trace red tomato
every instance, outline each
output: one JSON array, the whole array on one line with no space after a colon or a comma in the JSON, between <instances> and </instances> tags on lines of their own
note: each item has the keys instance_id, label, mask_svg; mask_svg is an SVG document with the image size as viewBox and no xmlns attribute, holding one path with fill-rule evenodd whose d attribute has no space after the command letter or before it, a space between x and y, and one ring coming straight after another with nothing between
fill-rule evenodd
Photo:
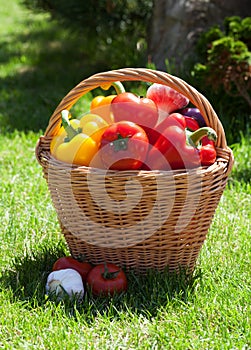
<instances>
[{"instance_id":1,"label":"red tomato","mask_svg":"<svg viewBox=\"0 0 251 350\"><path fill-rule=\"evenodd\" d=\"M150 99L146 98L142 98L138 97L132 93L128 92L124 92L119 94L112 100L111 107L114 117L115 122L123 121L127 120L135 123L139 125L143 128L151 129L155 127L157 123L158 119L158 112L157 107L154 101Z\"/></svg>"},{"instance_id":2,"label":"red tomato","mask_svg":"<svg viewBox=\"0 0 251 350\"><path fill-rule=\"evenodd\" d=\"M93 295L97 296L101 295L106 296L111 296L116 293L120 293L127 290L128 282L124 271L114 264L110 263L100 264L94 267L89 273L87 277L87 283L90 287Z\"/></svg>"},{"instance_id":3,"label":"red tomato","mask_svg":"<svg viewBox=\"0 0 251 350\"><path fill-rule=\"evenodd\" d=\"M139 169L144 161L147 155L149 144L148 138L144 130L138 125L132 122L126 121L122 121L115 123L111 124L104 132L102 136L101 141L100 156L105 168L109 169L118 170L132 170Z\"/></svg>"},{"instance_id":4,"label":"red tomato","mask_svg":"<svg viewBox=\"0 0 251 350\"><path fill-rule=\"evenodd\" d=\"M86 279L89 272L92 268L92 266L90 263L86 262L82 262L75 259L69 256L65 256L67 257L62 257L60 258L54 263L52 271L60 270L70 268L75 270L81 275L83 282L86 282Z\"/></svg>"}]
</instances>

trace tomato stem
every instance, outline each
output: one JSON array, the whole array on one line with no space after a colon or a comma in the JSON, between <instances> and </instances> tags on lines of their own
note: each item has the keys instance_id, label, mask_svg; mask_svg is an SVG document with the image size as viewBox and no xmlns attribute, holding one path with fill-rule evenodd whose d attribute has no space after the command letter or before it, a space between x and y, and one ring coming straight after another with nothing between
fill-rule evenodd
<instances>
[{"instance_id":1,"label":"tomato stem","mask_svg":"<svg viewBox=\"0 0 251 350\"><path fill-rule=\"evenodd\" d=\"M104 263L104 271L102 275L104 279L112 279L116 278L116 277L120 271L120 270L115 271L111 272L109 270L106 263Z\"/></svg>"}]
</instances>

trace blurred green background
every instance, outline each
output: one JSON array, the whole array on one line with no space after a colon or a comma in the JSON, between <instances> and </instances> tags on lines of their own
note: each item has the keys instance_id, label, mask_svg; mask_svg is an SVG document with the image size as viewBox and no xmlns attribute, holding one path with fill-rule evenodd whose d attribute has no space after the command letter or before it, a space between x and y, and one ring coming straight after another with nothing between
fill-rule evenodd
<instances>
[{"instance_id":1,"label":"blurred green background","mask_svg":"<svg viewBox=\"0 0 251 350\"><path fill-rule=\"evenodd\" d=\"M1 8L0 35L0 127L1 133L16 130L31 131L40 131L46 128L50 116L65 94L83 79L97 72L124 67L148 67L155 68L155 63L150 61L148 53L149 31L152 16L154 1L147 0L133 1L126 0L114 1L72 1L16 0L9 2L0 1ZM229 95L221 84L218 89L207 83L205 72L211 63L207 61L206 53L211 44L210 40L215 40L230 34L223 31L216 37L212 35L202 37L182 72L166 60L166 71L174 75L178 75L200 91L209 99L223 123L230 144L240 140L242 133L249 135L250 129L250 106L235 88ZM248 56L246 60L250 59L251 17L245 28L245 38ZM75 107L77 114L84 110L92 97L92 94L83 98ZM250 73L246 79L247 91L251 83ZM245 74L251 66L245 67Z\"/></svg>"}]
</instances>

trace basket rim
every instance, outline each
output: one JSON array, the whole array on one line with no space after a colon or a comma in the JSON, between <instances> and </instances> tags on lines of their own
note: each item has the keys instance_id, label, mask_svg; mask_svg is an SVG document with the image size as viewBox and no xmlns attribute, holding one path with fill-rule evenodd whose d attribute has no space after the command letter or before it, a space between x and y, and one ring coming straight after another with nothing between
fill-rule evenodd
<instances>
[{"instance_id":1,"label":"basket rim","mask_svg":"<svg viewBox=\"0 0 251 350\"><path fill-rule=\"evenodd\" d=\"M62 110L66 109L70 110L77 101L84 95L94 89L104 84L111 83L117 81L125 82L126 81L142 81L152 83L158 83L166 85L185 95L193 105L200 110L201 113L205 120L206 124L214 129L218 136L216 143L216 146L224 149L228 149L224 130L220 120L207 98L197 90L179 77L170 74L162 71L145 68L122 68L120 69L97 73L83 80L67 93L58 105L49 120L44 136L48 137L56 135L61 125L61 114Z\"/></svg>"}]
</instances>

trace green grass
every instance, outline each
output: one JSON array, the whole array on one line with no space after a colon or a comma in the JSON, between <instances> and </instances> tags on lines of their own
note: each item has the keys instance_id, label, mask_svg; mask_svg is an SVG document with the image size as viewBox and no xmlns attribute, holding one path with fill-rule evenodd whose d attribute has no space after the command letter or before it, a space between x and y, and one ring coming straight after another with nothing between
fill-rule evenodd
<instances>
[{"instance_id":1,"label":"green grass","mask_svg":"<svg viewBox=\"0 0 251 350\"><path fill-rule=\"evenodd\" d=\"M250 207L251 201L250 167L251 149L249 137L242 137L242 142L233 146L236 161L226 189L222 197L193 275L188 278L183 274L174 277L166 273L149 272L147 276L138 277L132 273L128 274L129 288L126 294L110 299L94 298L87 292L81 305L66 303L57 304L45 297L45 282L55 260L69 251L61 235L55 211L40 167L36 160L34 151L37 140L47 125L49 117L58 102L85 74L79 60L80 50L65 58L75 44L75 39L69 41L69 33L50 21L46 14L32 14L20 5L18 1L4 2L0 0L1 12L0 31L1 60L0 77L1 82L0 99L0 125L2 132L0 139L0 169L1 175L0 200L0 238L1 242L0 261L0 343L1 349L156 349L246 349L251 349L251 273ZM87 95L75 110L79 113L91 99ZM65 66L68 59L73 70L68 72Z\"/></svg>"},{"instance_id":2,"label":"green grass","mask_svg":"<svg viewBox=\"0 0 251 350\"><path fill-rule=\"evenodd\" d=\"M46 183L42 176L42 171L35 158L34 149L39 134L31 132L27 134L16 132L2 136L0 141L1 185L0 227L1 251L0 255L1 269L0 290L1 296L0 347L6 349L24 349L28 347L36 349L112 349L243 349L251 348L250 320L251 316L250 298L251 292L251 277L250 273L251 255L250 227L251 217L250 209L251 189L249 181L237 177L238 171L234 170L228 186L224 193L200 256L194 275L187 280L183 274L180 277L151 272L147 277L137 277L132 273L128 274L129 284L128 292L111 300L105 299L95 299L87 292L84 302L79 306L67 304L56 304L45 297L45 281L55 259L67 253L67 248L61 235ZM243 153L247 145L250 153L250 144L246 143L235 147L236 163L244 169Z\"/></svg>"},{"instance_id":3,"label":"green grass","mask_svg":"<svg viewBox=\"0 0 251 350\"><path fill-rule=\"evenodd\" d=\"M48 118L52 113L57 105L66 93L95 69L92 62L89 58L85 38L79 37L61 27L46 14L34 14L21 5L21 0L6 2L0 0L1 12L0 31L1 35L0 48L0 61L1 65L0 74L0 131L26 130L44 130L48 123ZM85 98L83 98L80 106L85 106Z\"/></svg>"}]
</instances>

